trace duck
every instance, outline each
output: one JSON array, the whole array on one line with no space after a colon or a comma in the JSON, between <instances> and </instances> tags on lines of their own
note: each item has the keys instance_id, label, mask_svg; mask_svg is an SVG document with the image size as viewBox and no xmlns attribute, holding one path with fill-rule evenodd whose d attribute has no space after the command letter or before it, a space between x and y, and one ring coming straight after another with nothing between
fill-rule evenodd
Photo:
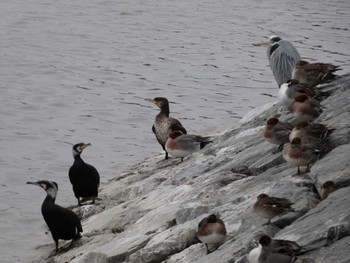
<instances>
[{"instance_id":1,"label":"duck","mask_svg":"<svg viewBox=\"0 0 350 263\"><path fill-rule=\"evenodd\" d=\"M72 150L73 154L74 162L70 168L68 173L70 181L72 185L74 194L78 201L78 205L81 206L83 201L90 199L92 199L91 205L95 203L95 200L98 196L98 190L100 183L100 177L99 173L95 167L87 163L85 163L81 157L82 152L86 147L91 146L91 143L79 143L74 145Z\"/></svg>"},{"instance_id":2,"label":"duck","mask_svg":"<svg viewBox=\"0 0 350 263\"><path fill-rule=\"evenodd\" d=\"M266 124L263 130L263 135L266 140L271 143L279 145L277 151L281 151L284 144L289 142L289 137L291 132L293 128L293 124L286 122L282 122L276 117L271 117L267 119Z\"/></svg>"},{"instance_id":3,"label":"duck","mask_svg":"<svg viewBox=\"0 0 350 263\"><path fill-rule=\"evenodd\" d=\"M179 120L176 119L169 116L170 112L168 99L164 97L157 97L153 99L145 99L146 101L154 103L161 110L159 114L155 117L155 121L152 127L152 130L155 135L157 140L162 147L165 152L165 159L168 159L169 157L167 150L165 149L165 145L169 137L169 133L173 131L177 131L177 130L182 132L183 135L188 133Z\"/></svg>"},{"instance_id":4,"label":"duck","mask_svg":"<svg viewBox=\"0 0 350 263\"><path fill-rule=\"evenodd\" d=\"M254 203L253 208L254 212L258 215L263 218L267 218L268 220L267 222L262 225L269 225L274 223L271 223L271 219L279 215L283 215L288 213L291 212L295 212L293 208L291 207L293 204L289 199L285 198L273 197L263 193L257 196L257 201Z\"/></svg>"},{"instance_id":5,"label":"duck","mask_svg":"<svg viewBox=\"0 0 350 263\"><path fill-rule=\"evenodd\" d=\"M288 106L288 110L293 114L297 122L303 121L310 122L314 121L317 117L318 118L323 111L319 102L319 101L316 100L310 97L307 94L303 93L301 94L300 94L295 97L293 102Z\"/></svg>"},{"instance_id":6,"label":"duck","mask_svg":"<svg viewBox=\"0 0 350 263\"><path fill-rule=\"evenodd\" d=\"M177 130L169 133L169 137L165 145L165 148L168 153L173 156L181 158L181 163L183 160L183 158L191 154L199 151L204 148L207 144L211 143L213 141L209 141L210 137L203 137L199 135L193 135L183 134L181 131Z\"/></svg>"},{"instance_id":7,"label":"duck","mask_svg":"<svg viewBox=\"0 0 350 263\"><path fill-rule=\"evenodd\" d=\"M335 79L336 75L334 73L340 69L340 67L329 63L310 63L304 60L299 60L295 65L292 72L292 78L298 80L299 82L314 86L331 80Z\"/></svg>"},{"instance_id":8,"label":"duck","mask_svg":"<svg viewBox=\"0 0 350 263\"><path fill-rule=\"evenodd\" d=\"M295 256L304 253L311 250L304 251L302 246L293 241L278 239L272 239L269 235L264 235L260 237L258 247L251 250L248 256L249 263L291 263L295 258Z\"/></svg>"},{"instance_id":9,"label":"duck","mask_svg":"<svg viewBox=\"0 0 350 263\"><path fill-rule=\"evenodd\" d=\"M227 232L226 229L224 222L220 219L219 219L217 215L213 214L212 214L207 217L203 218L199 223L198 225L197 236L200 241L205 244L207 250L207 254L209 254L217 250L221 243L225 240ZM208 244L209 245L217 245L215 249L213 250L209 250Z\"/></svg>"},{"instance_id":10,"label":"duck","mask_svg":"<svg viewBox=\"0 0 350 263\"><path fill-rule=\"evenodd\" d=\"M295 137L291 142L286 144L283 146L282 155L285 160L290 164L297 166L297 175L301 174L300 167L305 166L307 167L305 172L309 172L311 164L315 163L319 158L320 155L323 150L321 145L310 143L303 143L299 137Z\"/></svg>"},{"instance_id":11,"label":"duck","mask_svg":"<svg viewBox=\"0 0 350 263\"><path fill-rule=\"evenodd\" d=\"M40 187L46 191L47 195L43 202L41 209L42 214L45 221L51 233L53 239L55 243L55 253L57 254L59 251L59 240L72 240L71 246L74 240L80 239L82 237L80 233L84 232L83 231L80 219L74 212L68 209L55 204L55 200L57 195L58 189L58 185L55 181L41 180L36 182L27 182L27 184L35 185Z\"/></svg>"},{"instance_id":12,"label":"duck","mask_svg":"<svg viewBox=\"0 0 350 263\"><path fill-rule=\"evenodd\" d=\"M320 192L320 196L321 200L323 200L327 198L329 194L337 190L337 186L336 185L333 181L329 180L325 182L321 185Z\"/></svg>"},{"instance_id":13,"label":"duck","mask_svg":"<svg viewBox=\"0 0 350 263\"><path fill-rule=\"evenodd\" d=\"M331 94L328 92L322 91L315 87L316 86L312 86L302 83L301 83L297 80L293 79L289 79L287 83L282 84L279 90L278 95L279 100L281 104L287 107L293 102L294 98L301 94L306 94L307 96L317 100L320 101L328 97Z\"/></svg>"},{"instance_id":14,"label":"duck","mask_svg":"<svg viewBox=\"0 0 350 263\"><path fill-rule=\"evenodd\" d=\"M310 123L306 121L299 121L293 128L289 136L289 141L291 141L295 138L298 137L305 143L321 143L327 141L327 140L330 135L334 130L335 129L329 129L326 125L318 123Z\"/></svg>"}]
</instances>

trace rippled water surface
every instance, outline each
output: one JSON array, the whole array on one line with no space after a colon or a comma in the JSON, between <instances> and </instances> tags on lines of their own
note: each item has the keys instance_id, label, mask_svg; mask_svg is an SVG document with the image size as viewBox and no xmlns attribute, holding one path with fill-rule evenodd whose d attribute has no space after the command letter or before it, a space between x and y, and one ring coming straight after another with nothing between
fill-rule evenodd
<instances>
[{"instance_id":1,"label":"rippled water surface","mask_svg":"<svg viewBox=\"0 0 350 263\"><path fill-rule=\"evenodd\" d=\"M76 204L68 177L68 169L72 163L71 144L79 142L91 142L93 146L84 150L83 159L99 169L103 183L119 174L126 166L140 161L162 151L151 131L152 121L159 110L143 99L163 96L169 98L171 114L180 120L190 133L200 133L208 129L225 127L234 123L250 109L274 100L277 92L277 87L269 67L264 48L251 45L277 33L284 39L292 41L303 57L309 60L334 63L342 66L344 74L350 70L349 1L296 1L168 0L132 0L128 1L66 0L55 1L41 0L0 0L0 101L1 120L0 133L1 164L0 245L1 262L25 262L40 244L53 243L50 234L45 235L46 228L39 209L46 194L40 189L25 184L27 180L50 179L59 183L58 203L65 206Z\"/></svg>"}]
</instances>

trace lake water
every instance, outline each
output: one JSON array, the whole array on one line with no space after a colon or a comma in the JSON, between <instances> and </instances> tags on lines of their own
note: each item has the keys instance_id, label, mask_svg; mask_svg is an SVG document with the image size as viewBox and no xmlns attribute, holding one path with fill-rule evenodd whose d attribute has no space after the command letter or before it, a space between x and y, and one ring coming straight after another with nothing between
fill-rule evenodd
<instances>
[{"instance_id":1,"label":"lake water","mask_svg":"<svg viewBox=\"0 0 350 263\"><path fill-rule=\"evenodd\" d=\"M41 189L25 184L29 180L47 179L56 181L59 185L57 203L66 206L76 204L68 177L68 170L73 161L71 150L72 144L80 142L90 142L93 146L86 149L82 156L85 161L95 166L99 171L103 183L119 174L127 166L162 151L151 130L154 119L159 110L143 99L163 96L169 98L171 115L179 119L190 133L200 133L215 128L222 128L233 124L250 109L274 100L277 93L277 87L268 64L265 48L252 46L275 33L292 42L304 58L310 61L330 62L342 66L341 74L350 71L350 16L350 2L346 0L323 1L205 0L137 0L124 1L70 0L51 1L47 0L2 0L0 4L0 68L1 116L0 137L1 156L0 207L0 262L24 262L35 253L35 246L53 242L50 235L45 235L46 228L39 209L46 194Z\"/></svg>"}]
</instances>

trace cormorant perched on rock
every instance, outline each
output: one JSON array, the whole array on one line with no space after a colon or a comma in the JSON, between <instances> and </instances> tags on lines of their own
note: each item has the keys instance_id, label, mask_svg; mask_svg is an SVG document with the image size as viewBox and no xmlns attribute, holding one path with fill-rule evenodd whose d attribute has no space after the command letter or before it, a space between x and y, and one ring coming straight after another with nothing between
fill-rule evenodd
<instances>
[{"instance_id":1,"label":"cormorant perched on rock","mask_svg":"<svg viewBox=\"0 0 350 263\"><path fill-rule=\"evenodd\" d=\"M98 189L100 182L100 177L98 172L95 167L86 163L82 160L80 155L86 147L91 145L90 143L84 144L86 143L79 143L73 146L73 152L74 162L69 171L69 179L73 186L73 189L75 196L78 200L78 205L81 206L81 201L84 200L92 198L92 204L94 204L95 200L98 195ZM83 198L82 200L79 198Z\"/></svg>"},{"instance_id":2,"label":"cormorant perched on rock","mask_svg":"<svg viewBox=\"0 0 350 263\"><path fill-rule=\"evenodd\" d=\"M42 205L41 209L43 217L49 228L56 245L56 254L58 251L58 245L59 239L68 240L74 239L73 240L81 238L80 232L83 232L82 226L80 220L76 214L70 210L55 204L55 200L58 190L58 186L56 182L49 181L45 180L34 182L27 182L27 184L31 184L36 185L42 188L46 191L47 195Z\"/></svg>"},{"instance_id":3,"label":"cormorant perched on rock","mask_svg":"<svg viewBox=\"0 0 350 263\"><path fill-rule=\"evenodd\" d=\"M171 117L169 117L169 103L167 99L163 97L157 97L153 99L147 99L145 100L153 103L161 109L161 112L156 116L154 126L153 124L152 130L156 136L156 137L158 141L161 145L165 152L165 159L168 159L168 153L165 148L165 145L168 139L169 135L170 132L178 130L182 132L183 134L187 134L186 130L178 120Z\"/></svg>"}]
</instances>

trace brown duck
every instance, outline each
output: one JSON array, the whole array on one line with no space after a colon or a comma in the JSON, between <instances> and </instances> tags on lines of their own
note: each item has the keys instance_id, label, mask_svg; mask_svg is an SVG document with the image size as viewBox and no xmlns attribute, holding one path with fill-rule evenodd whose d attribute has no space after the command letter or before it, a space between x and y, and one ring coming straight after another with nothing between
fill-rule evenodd
<instances>
[{"instance_id":1,"label":"brown duck","mask_svg":"<svg viewBox=\"0 0 350 263\"><path fill-rule=\"evenodd\" d=\"M187 134L186 130L178 120L169 116L170 111L169 110L169 103L167 99L163 97L157 97L153 99L145 99L145 100L153 103L161 109L160 113L155 117L155 121L153 127L152 125L152 130L162 147L165 152L165 159L168 159L168 153L165 148L165 145L169 137L170 132L174 131L178 131L177 130L182 132L182 134Z\"/></svg>"}]
</instances>

